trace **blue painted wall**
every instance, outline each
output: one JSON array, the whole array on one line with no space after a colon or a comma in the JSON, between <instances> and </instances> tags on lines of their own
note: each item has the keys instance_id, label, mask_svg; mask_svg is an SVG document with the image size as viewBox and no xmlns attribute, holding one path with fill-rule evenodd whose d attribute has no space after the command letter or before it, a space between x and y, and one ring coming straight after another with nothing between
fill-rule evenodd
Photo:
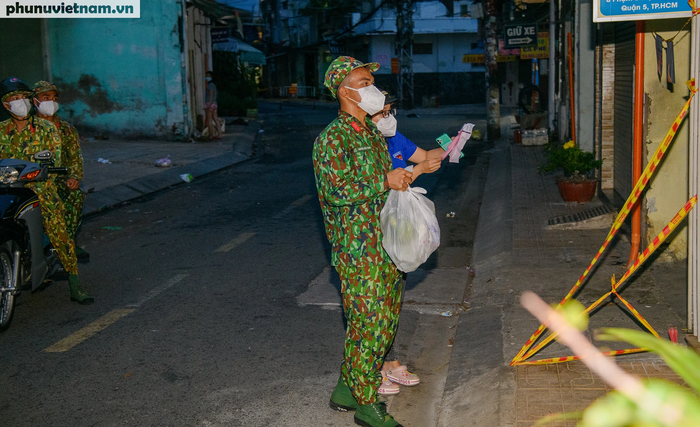
<instances>
[{"instance_id":1,"label":"blue painted wall","mask_svg":"<svg viewBox=\"0 0 700 427\"><path fill-rule=\"evenodd\" d=\"M88 133L115 133L128 137L176 138L184 132L185 109L183 91L184 66L181 55L179 23L182 3L178 0L150 0L141 2L141 19L49 19L49 37L51 45L51 65L54 81L61 89L62 116L70 118L79 130Z\"/></svg>"}]
</instances>

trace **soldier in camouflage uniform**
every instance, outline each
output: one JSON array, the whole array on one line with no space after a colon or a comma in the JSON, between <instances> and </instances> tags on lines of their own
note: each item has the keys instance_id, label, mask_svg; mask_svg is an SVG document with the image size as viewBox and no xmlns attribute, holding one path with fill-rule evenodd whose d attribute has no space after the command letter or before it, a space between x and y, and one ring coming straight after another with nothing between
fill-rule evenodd
<instances>
[{"instance_id":1,"label":"soldier in camouflage uniform","mask_svg":"<svg viewBox=\"0 0 700 427\"><path fill-rule=\"evenodd\" d=\"M67 122L59 118L56 113L59 107L58 101L59 91L53 84L45 81L39 81L33 86L34 96L34 103L37 108L37 115L41 118L52 122L59 132L61 139L61 147L62 165L68 169L68 175L55 178L59 194L64 203L66 211L66 224L69 237L75 242L77 231L81 223L85 194L80 188L80 182L83 178L83 160L77 130ZM75 248L77 260L89 260L89 254L84 250L76 245Z\"/></svg>"},{"instance_id":2,"label":"soldier in camouflage uniform","mask_svg":"<svg viewBox=\"0 0 700 427\"><path fill-rule=\"evenodd\" d=\"M61 145L60 135L53 124L43 119L29 114L30 106L29 97L33 94L28 86L19 79L12 77L0 82L0 96L5 107L11 114L11 118L0 123L0 158L13 158L34 162L33 155L39 151L48 150L54 152L54 165L62 166ZM44 229L66 271L69 273L70 298L82 304L90 304L95 300L83 290L79 281L74 244L68 234L65 219L65 207L58 193L57 185L52 178L43 182L31 183L26 186L32 189L38 196L41 206Z\"/></svg>"},{"instance_id":3,"label":"soldier in camouflage uniform","mask_svg":"<svg viewBox=\"0 0 700 427\"><path fill-rule=\"evenodd\" d=\"M394 427L399 425L378 401L377 391L381 382L380 368L387 350L394 338L400 309L401 291L399 286L401 275L383 248L379 215L390 189L405 191L411 180L411 174L400 168L393 171L385 140L369 117L384 108L384 97L373 85L374 80L371 73L380 66L375 63L364 64L352 57L339 57L331 63L326 74L325 85L340 102L340 114L316 139L313 150L313 161L317 187L327 236L332 246L332 263L341 278L344 311L347 321L345 348L340 378L331 396L330 407L339 411L356 410L355 423L366 426Z\"/></svg>"}]
</instances>

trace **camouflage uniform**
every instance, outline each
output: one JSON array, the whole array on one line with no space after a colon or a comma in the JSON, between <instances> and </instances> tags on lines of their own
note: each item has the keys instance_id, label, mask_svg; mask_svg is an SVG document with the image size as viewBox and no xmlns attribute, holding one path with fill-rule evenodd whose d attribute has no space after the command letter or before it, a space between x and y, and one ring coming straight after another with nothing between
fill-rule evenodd
<instances>
[{"instance_id":1,"label":"camouflage uniform","mask_svg":"<svg viewBox=\"0 0 700 427\"><path fill-rule=\"evenodd\" d=\"M82 219L82 214L85 197L85 193L80 189L72 190L67 185L67 179L74 179L80 182L83 178L83 159L81 149L79 143L79 137L76 129L68 123L62 120L58 120L55 125L59 132L61 137L61 148L62 162L63 166L67 168L68 172L67 176L60 176L56 178L59 194L64 202L66 213L66 224L68 233L71 239L75 240L76 235Z\"/></svg>"},{"instance_id":2,"label":"camouflage uniform","mask_svg":"<svg viewBox=\"0 0 700 427\"><path fill-rule=\"evenodd\" d=\"M0 158L14 158L27 161L34 161L33 154L43 150L53 151L55 166L61 166L61 138L53 123L32 115L23 131L18 131L11 118L0 123ZM44 229L50 240L65 270L71 274L77 274L77 262L74 243L68 234L65 218L65 206L59 195L57 183L52 179L43 182L29 183L26 187L32 189L38 196L41 206Z\"/></svg>"},{"instance_id":3,"label":"camouflage uniform","mask_svg":"<svg viewBox=\"0 0 700 427\"><path fill-rule=\"evenodd\" d=\"M336 267L342 282L343 302L347 325L344 359L341 369L344 378L358 404L363 405L375 402L381 379L380 371L386 351L394 339L400 307L400 274L382 247L382 237L379 216L389 191L385 175L392 170L391 160L383 138L369 117L365 117L365 129L355 117L341 111L338 117L319 135L314 144L313 159L317 187L327 236L332 246L332 265Z\"/></svg>"},{"instance_id":4,"label":"camouflage uniform","mask_svg":"<svg viewBox=\"0 0 700 427\"><path fill-rule=\"evenodd\" d=\"M67 168L68 174L64 176L59 176L55 178L58 188L59 194L64 203L66 210L66 223L69 236L74 240L82 219L82 214L85 197L85 193L79 189L75 190L70 189L67 185L68 179L74 179L80 182L83 178L83 160L77 130L67 122L59 119L57 116L53 116L55 120L53 122L61 137L61 145L62 165ZM33 88L35 97L41 93L53 91L58 95L60 92L56 86L49 82L45 81L38 81Z\"/></svg>"}]
</instances>

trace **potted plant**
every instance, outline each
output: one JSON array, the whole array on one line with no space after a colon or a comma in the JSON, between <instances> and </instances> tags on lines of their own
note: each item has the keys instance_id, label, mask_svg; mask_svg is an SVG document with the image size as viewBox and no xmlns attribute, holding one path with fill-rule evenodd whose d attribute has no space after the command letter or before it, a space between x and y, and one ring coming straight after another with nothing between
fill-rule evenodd
<instances>
[{"instance_id":1,"label":"potted plant","mask_svg":"<svg viewBox=\"0 0 700 427\"><path fill-rule=\"evenodd\" d=\"M565 177L559 178L558 183L559 190L563 199L568 202L576 202L583 203L591 201L595 193L597 185L597 180L593 176L593 171L600 168L602 164L602 160L596 160L595 154L581 150L574 141L570 141L562 146L552 145L548 145L546 149L547 150L548 160L546 164L540 167L540 171L545 172L549 172L557 170L562 170Z\"/></svg>"}]
</instances>

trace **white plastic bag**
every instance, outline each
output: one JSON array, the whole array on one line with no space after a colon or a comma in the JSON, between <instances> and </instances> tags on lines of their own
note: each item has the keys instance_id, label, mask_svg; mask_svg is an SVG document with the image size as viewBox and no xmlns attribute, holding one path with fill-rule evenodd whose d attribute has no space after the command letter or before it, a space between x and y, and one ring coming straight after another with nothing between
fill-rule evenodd
<instances>
[{"instance_id":1,"label":"white plastic bag","mask_svg":"<svg viewBox=\"0 0 700 427\"><path fill-rule=\"evenodd\" d=\"M425 189L418 187L410 187L404 192L391 190L385 205L380 214L380 219L383 236L382 246L400 271L409 272L416 270L440 245L440 231L433 202L422 195L427 193Z\"/></svg>"}]
</instances>

